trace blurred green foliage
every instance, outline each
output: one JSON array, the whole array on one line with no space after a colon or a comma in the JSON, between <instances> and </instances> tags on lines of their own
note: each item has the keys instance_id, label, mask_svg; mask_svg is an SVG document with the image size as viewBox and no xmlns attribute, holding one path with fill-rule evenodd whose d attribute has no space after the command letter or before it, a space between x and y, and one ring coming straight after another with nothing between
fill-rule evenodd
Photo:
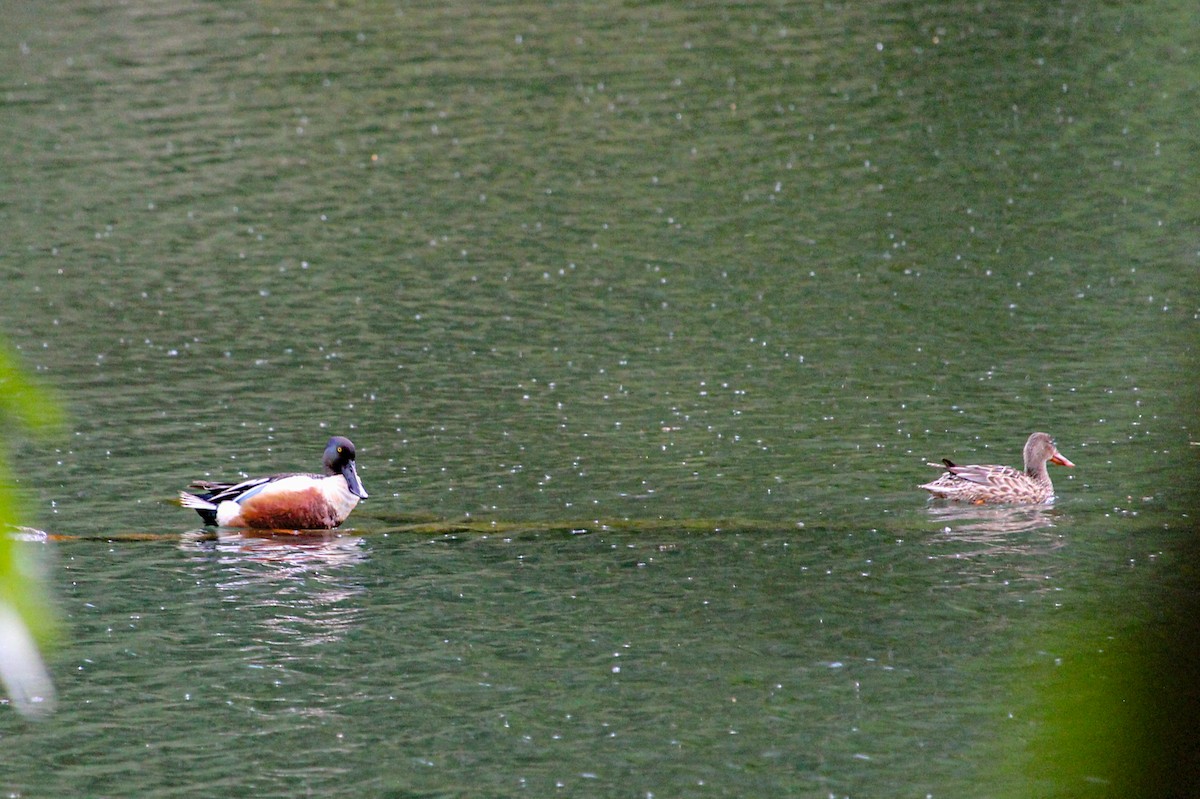
<instances>
[{"instance_id":1,"label":"blurred green foliage","mask_svg":"<svg viewBox=\"0 0 1200 799\"><path fill-rule=\"evenodd\" d=\"M55 615L44 587L29 558L29 544L19 541L13 534L26 519L22 500L14 478L14 468L20 470L24 448L29 446L27 432L42 440L62 428L61 408L47 390L36 384L7 349L0 345L0 442L13 449L0 458L0 615L7 626L0 634L6 646L0 647L0 675L19 710L26 712L37 711L23 704L24 691L31 687L11 684L31 676L35 685L45 678L36 651L22 645L31 632L34 640L44 645L52 639Z\"/></svg>"},{"instance_id":2,"label":"blurred green foliage","mask_svg":"<svg viewBox=\"0 0 1200 799\"><path fill-rule=\"evenodd\" d=\"M1157 554L1162 566L1156 601L1140 611L1129 606L1124 596L1102 597L1089 624L1059 625L1037 648L1059 654L1054 664L1032 674L1018 669L1022 683L1013 693L1030 696L1030 733L1024 741L1024 781L1017 793L997 792L999 796L1035 796L1059 799L1124 799L1140 797L1191 799L1200 795L1200 540L1194 520L1200 517L1200 446L1191 431L1185 445L1165 454L1178 481L1166 488L1184 521L1176 546ZM1200 394L1193 383L1179 391L1177 416L1182 430L1196 431ZM1196 364L1180 371L1182 375L1195 375Z\"/></svg>"}]
</instances>

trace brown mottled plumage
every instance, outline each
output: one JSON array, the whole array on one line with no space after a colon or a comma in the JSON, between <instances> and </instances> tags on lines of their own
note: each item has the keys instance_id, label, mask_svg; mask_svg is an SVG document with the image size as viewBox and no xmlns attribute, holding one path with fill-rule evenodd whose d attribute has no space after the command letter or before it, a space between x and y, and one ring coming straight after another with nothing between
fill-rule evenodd
<instances>
[{"instance_id":1,"label":"brown mottled plumage","mask_svg":"<svg viewBox=\"0 0 1200 799\"><path fill-rule=\"evenodd\" d=\"M928 464L946 470L938 479L918 487L928 491L936 498L979 504L1005 503L1020 504L1039 504L1053 500L1053 488L1046 466L1047 462L1073 468L1073 463L1059 453L1051 437L1046 433L1034 432L1024 446L1024 471L1001 465L957 465L946 459L942 464Z\"/></svg>"}]
</instances>

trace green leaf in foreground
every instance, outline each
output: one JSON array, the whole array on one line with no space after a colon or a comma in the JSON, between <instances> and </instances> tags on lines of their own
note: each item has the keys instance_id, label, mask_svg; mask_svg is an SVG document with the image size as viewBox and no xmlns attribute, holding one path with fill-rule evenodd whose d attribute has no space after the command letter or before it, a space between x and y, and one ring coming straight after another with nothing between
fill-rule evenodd
<instances>
[{"instance_id":1,"label":"green leaf in foreground","mask_svg":"<svg viewBox=\"0 0 1200 799\"><path fill-rule=\"evenodd\" d=\"M0 458L0 680L14 707L25 716L45 715L54 705L54 688L39 652L39 643L45 644L52 637L54 618L48 597L30 558L29 544L18 540L13 534L23 521L22 503L16 487L8 457ZM10 447L17 426L42 437L58 428L62 420L58 406L43 389L29 379L9 351L0 346L0 442Z\"/></svg>"}]
</instances>

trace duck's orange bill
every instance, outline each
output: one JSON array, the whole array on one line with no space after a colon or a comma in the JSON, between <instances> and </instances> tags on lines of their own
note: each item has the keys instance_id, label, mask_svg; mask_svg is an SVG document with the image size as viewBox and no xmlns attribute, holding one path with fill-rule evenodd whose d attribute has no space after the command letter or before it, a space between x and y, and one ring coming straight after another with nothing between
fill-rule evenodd
<instances>
[{"instance_id":1,"label":"duck's orange bill","mask_svg":"<svg viewBox=\"0 0 1200 799\"><path fill-rule=\"evenodd\" d=\"M1063 466L1073 468L1075 465L1069 460L1063 456L1056 449L1050 460L1052 463Z\"/></svg>"}]
</instances>

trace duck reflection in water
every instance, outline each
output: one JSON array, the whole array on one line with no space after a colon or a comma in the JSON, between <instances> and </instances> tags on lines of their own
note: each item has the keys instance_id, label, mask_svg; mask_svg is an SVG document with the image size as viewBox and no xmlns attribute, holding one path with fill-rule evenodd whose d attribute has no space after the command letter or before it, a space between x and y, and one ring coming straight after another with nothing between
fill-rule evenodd
<instances>
[{"instance_id":1,"label":"duck reflection in water","mask_svg":"<svg viewBox=\"0 0 1200 799\"><path fill-rule=\"evenodd\" d=\"M989 507L948 505L941 507L934 506L927 509L928 516L942 525L942 531L947 537L965 540L981 540L1018 533L1030 532L1043 528L1054 527L1056 520L1064 513L1049 506L993 506Z\"/></svg>"},{"instance_id":2,"label":"duck reflection in water","mask_svg":"<svg viewBox=\"0 0 1200 799\"><path fill-rule=\"evenodd\" d=\"M292 571L303 573L319 568L326 569L339 566L350 566L365 561L365 539L360 536L343 534L331 531L300 531L283 533L266 530L230 530L212 534L204 531L184 541L185 548L208 549L230 557L227 562L249 561L272 567L275 571L272 578L285 577Z\"/></svg>"},{"instance_id":3,"label":"duck reflection in water","mask_svg":"<svg viewBox=\"0 0 1200 799\"><path fill-rule=\"evenodd\" d=\"M939 525L938 533L924 539L925 545L939 552L932 557L956 561L962 574L974 574L985 581L992 581L1002 574L1010 575L1006 579L1029 579L1041 585L1045 583L1047 562L1043 557L1067 545L1070 540L1055 531L1057 520L1065 517L1064 512L1046 507L1024 507L995 508L963 507L933 508L928 512Z\"/></svg>"},{"instance_id":4,"label":"duck reflection in water","mask_svg":"<svg viewBox=\"0 0 1200 799\"><path fill-rule=\"evenodd\" d=\"M288 535L256 534L243 530L197 535L183 540L182 548L196 552L196 583L212 585L225 601L238 610L236 624L249 623L264 630L250 648L256 653L253 659L258 664L264 646L285 659L295 654L279 650L280 646L309 646L341 640L360 623L363 612L360 598L367 590L358 575L360 565L369 559L364 538L332 532L316 532Z\"/></svg>"}]
</instances>

